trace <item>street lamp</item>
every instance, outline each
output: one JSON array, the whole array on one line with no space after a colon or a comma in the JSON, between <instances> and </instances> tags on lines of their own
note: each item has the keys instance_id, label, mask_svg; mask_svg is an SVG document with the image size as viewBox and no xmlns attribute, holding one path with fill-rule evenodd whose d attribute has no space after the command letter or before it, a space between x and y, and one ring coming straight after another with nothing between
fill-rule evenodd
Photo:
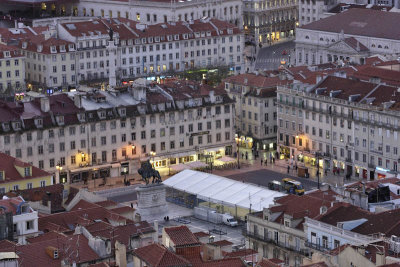
<instances>
[{"instance_id":1,"label":"street lamp","mask_svg":"<svg viewBox=\"0 0 400 267\"><path fill-rule=\"evenodd\" d=\"M153 157L153 161L152 159L154 165L153 168L155 168L155 165L154 158L156 154L156 152L154 151L150 151L150 155Z\"/></svg>"},{"instance_id":2,"label":"street lamp","mask_svg":"<svg viewBox=\"0 0 400 267\"><path fill-rule=\"evenodd\" d=\"M316 152L315 156L316 155L317 171L317 177L318 181L316 182L318 182L317 187L318 185L318 189L320 189L320 181L319 166L319 152Z\"/></svg>"},{"instance_id":3,"label":"street lamp","mask_svg":"<svg viewBox=\"0 0 400 267\"><path fill-rule=\"evenodd\" d=\"M61 183L60 178L60 174L63 168L61 165L60 161L59 161L56 166L56 168L58 172L59 183L60 181Z\"/></svg>"},{"instance_id":4,"label":"street lamp","mask_svg":"<svg viewBox=\"0 0 400 267\"><path fill-rule=\"evenodd\" d=\"M240 169L240 157L239 153L240 155L239 147L240 147L239 143L240 139L239 137L235 137L235 139L237 143L237 155L238 169Z\"/></svg>"}]
</instances>

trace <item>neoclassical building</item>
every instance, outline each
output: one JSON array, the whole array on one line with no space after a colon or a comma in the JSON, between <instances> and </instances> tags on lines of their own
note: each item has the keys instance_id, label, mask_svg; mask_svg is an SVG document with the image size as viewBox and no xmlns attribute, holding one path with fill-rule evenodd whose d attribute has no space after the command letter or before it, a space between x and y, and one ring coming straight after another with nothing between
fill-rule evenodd
<instances>
[{"instance_id":1,"label":"neoclassical building","mask_svg":"<svg viewBox=\"0 0 400 267\"><path fill-rule=\"evenodd\" d=\"M256 44L261 43L261 44L272 43L280 39L294 36L296 27L298 24L298 0L292 0L266 1L260 0L245 0L243 3L243 20L245 32L251 40L253 38Z\"/></svg>"},{"instance_id":2,"label":"neoclassical building","mask_svg":"<svg viewBox=\"0 0 400 267\"><path fill-rule=\"evenodd\" d=\"M311 65L327 63L328 62L364 64L367 57L377 54L384 55L390 58L396 59L400 54L400 32L398 28L393 27L400 18L400 14L395 12L388 12L376 10L352 8L341 13L311 23L303 26L297 29L296 38L296 65ZM379 20L379 24L375 23Z\"/></svg>"},{"instance_id":3,"label":"neoclassical building","mask_svg":"<svg viewBox=\"0 0 400 267\"><path fill-rule=\"evenodd\" d=\"M224 91L189 81L173 81L162 85L148 84L144 79L140 79L131 86L102 91L89 89L73 92L55 94L47 97L35 96L29 101L13 103L1 102L1 111L0 150L10 155L56 174L57 182L68 183L78 182L84 180L118 176L136 171L141 161L151 159L156 168L167 168L176 164L197 161L204 161L206 157L215 159L234 152L234 133L233 129L234 111L233 102Z\"/></svg>"}]
</instances>

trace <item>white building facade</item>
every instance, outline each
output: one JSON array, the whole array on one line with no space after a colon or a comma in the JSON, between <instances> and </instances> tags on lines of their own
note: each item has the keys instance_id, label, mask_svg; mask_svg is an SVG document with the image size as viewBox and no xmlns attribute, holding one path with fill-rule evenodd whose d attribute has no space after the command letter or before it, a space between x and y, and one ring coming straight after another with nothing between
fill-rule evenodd
<instances>
[{"instance_id":1,"label":"white building facade","mask_svg":"<svg viewBox=\"0 0 400 267\"><path fill-rule=\"evenodd\" d=\"M321 64L329 62L345 63L347 62L359 64L364 64L367 57L371 55L379 54L395 59L400 53L400 41L397 34L391 31L392 24L391 20L398 20L400 17L399 13L367 9L358 9L354 8L318 21L303 26L298 29L296 35L296 65L312 65ZM379 31L374 31L376 19L381 21L382 28L389 30ZM358 18L365 20L362 25L362 28L371 28L370 33L363 32L357 21Z\"/></svg>"}]
</instances>

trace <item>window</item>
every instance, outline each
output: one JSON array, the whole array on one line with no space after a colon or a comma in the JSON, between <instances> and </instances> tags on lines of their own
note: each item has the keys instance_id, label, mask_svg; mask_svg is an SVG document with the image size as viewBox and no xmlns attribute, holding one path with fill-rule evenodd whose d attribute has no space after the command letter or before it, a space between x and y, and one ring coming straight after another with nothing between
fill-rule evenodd
<instances>
[{"instance_id":1,"label":"window","mask_svg":"<svg viewBox=\"0 0 400 267\"><path fill-rule=\"evenodd\" d=\"M46 185L46 181L40 181L40 185L41 187L45 187Z\"/></svg>"}]
</instances>

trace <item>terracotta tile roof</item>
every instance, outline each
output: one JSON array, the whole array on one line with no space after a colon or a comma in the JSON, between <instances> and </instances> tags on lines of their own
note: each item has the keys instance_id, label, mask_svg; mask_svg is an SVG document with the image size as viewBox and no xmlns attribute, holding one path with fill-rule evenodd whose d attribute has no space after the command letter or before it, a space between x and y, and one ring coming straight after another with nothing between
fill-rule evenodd
<instances>
[{"instance_id":1,"label":"terracotta tile roof","mask_svg":"<svg viewBox=\"0 0 400 267\"><path fill-rule=\"evenodd\" d=\"M364 81L368 81L372 78L377 78L381 79L381 82L390 85L396 86L400 86L400 72L398 71L386 69L370 66L362 66L358 68L358 71L353 73L352 76L353 77Z\"/></svg>"},{"instance_id":2,"label":"terracotta tile roof","mask_svg":"<svg viewBox=\"0 0 400 267\"><path fill-rule=\"evenodd\" d=\"M70 211L85 210L83 209L98 208L99 206L99 205L89 202L83 199L82 199L78 201L76 205L72 207Z\"/></svg>"},{"instance_id":3,"label":"terracotta tile roof","mask_svg":"<svg viewBox=\"0 0 400 267\"><path fill-rule=\"evenodd\" d=\"M89 247L87 238L82 235L72 235L74 236L62 237L57 239L45 240L41 242L37 242L30 244L17 246L12 248L5 248L0 250L2 252L16 251L21 261L30 265L31 266L40 266L57 267L61 266L61 259L69 258L71 262L75 262L78 264L87 263L98 260L99 256ZM52 259L46 252L46 248L50 246L58 248L59 252L58 251L59 257L56 259Z\"/></svg>"},{"instance_id":4,"label":"terracotta tile roof","mask_svg":"<svg viewBox=\"0 0 400 267\"><path fill-rule=\"evenodd\" d=\"M387 236L396 235L396 236L400 235L400 209L391 210L383 212L377 213L372 213L355 206L351 205L347 203L339 203L330 208L329 208L327 212L315 218L315 219L320 221L331 225L336 226L338 222L343 222L361 219L367 219L367 221L356 227L350 230L353 232L361 234L366 235L381 233Z\"/></svg>"},{"instance_id":5,"label":"terracotta tile roof","mask_svg":"<svg viewBox=\"0 0 400 267\"><path fill-rule=\"evenodd\" d=\"M328 267L328 265L324 262L317 262L319 263L315 263L306 265L302 265L302 267Z\"/></svg>"},{"instance_id":6,"label":"terracotta tile roof","mask_svg":"<svg viewBox=\"0 0 400 267\"><path fill-rule=\"evenodd\" d=\"M329 208L331 205L331 200L327 199L322 199L317 197L309 196L306 194L301 196L293 195L289 195L281 198L276 202L280 205L273 206L268 208L269 211L273 213L281 213L281 215L276 218L274 222L281 224L284 224L284 219L283 221L284 214L289 215L296 219L298 219L306 217L313 218L317 217L320 213L320 208L323 207ZM303 229L303 223L301 222L295 227L298 229Z\"/></svg>"},{"instance_id":7,"label":"terracotta tile roof","mask_svg":"<svg viewBox=\"0 0 400 267\"><path fill-rule=\"evenodd\" d=\"M193 267L236 267L244 267L247 265L239 258L228 258L224 259L210 261L207 261L203 262L200 264L193 263Z\"/></svg>"},{"instance_id":8,"label":"terracotta tile roof","mask_svg":"<svg viewBox=\"0 0 400 267\"><path fill-rule=\"evenodd\" d=\"M165 247L158 244L152 244L147 246L136 249L133 252L134 255L149 265L153 267L176 267L191 266L190 262L184 258L176 254L169 250Z\"/></svg>"},{"instance_id":9,"label":"terracotta tile roof","mask_svg":"<svg viewBox=\"0 0 400 267\"><path fill-rule=\"evenodd\" d=\"M19 43L19 48L37 53L47 54L51 54L69 52L69 45L73 45L75 51L75 44L72 42L66 41L68 40L59 39L52 37L47 39L44 34L38 34L40 35L35 35L21 40ZM61 46L64 46L65 50L63 51L61 50ZM55 51L54 48L52 51L52 47L55 47Z\"/></svg>"},{"instance_id":10,"label":"terracotta tile roof","mask_svg":"<svg viewBox=\"0 0 400 267\"><path fill-rule=\"evenodd\" d=\"M0 208L1 206L0 213L2 213L10 212L14 215L18 215L21 214L21 205L25 203L25 200L20 196L16 197L3 199L0 199ZM33 212L33 209L30 208L26 211L29 212Z\"/></svg>"},{"instance_id":11,"label":"terracotta tile roof","mask_svg":"<svg viewBox=\"0 0 400 267\"><path fill-rule=\"evenodd\" d=\"M233 243L227 240L218 240L220 241L216 241L208 244L219 247L227 246L231 246Z\"/></svg>"},{"instance_id":12,"label":"terracotta tile roof","mask_svg":"<svg viewBox=\"0 0 400 267\"><path fill-rule=\"evenodd\" d=\"M5 52L7 51L9 52L9 56L7 58L12 58L22 57L24 56L20 53L20 49L19 49L16 47L6 45L2 44L0 44L0 59L3 59L7 57L5 57Z\"/></svg>"},{"instance_id":13,"label":"terracotta tile roof","mask_svg":"<svg viewBox=\"0 0 400 267\"><path fill-rule=\"evenodd\" d=\"M193 233L197 238L208 237L211 235L204 232L196 232L194 233Z\"/></svg>"},{"instance_id":14,"label":"terracotta tile roof","mask_svg":"<svg viewBox=\"0 0 400 267\"><path fill-rule=\"evenodd\" d=\"M340 33L343 29L344 34L353 35L374 37L376 38L391 39L400 40L400 27L393 27L400 19L400 14L395 12L387 12L368 9L353 8L333 16L332 16L301 26L302 29ZM378 26L375 21L380 21Z\"/></svg>"},{"instance_id":15,"label":"terracotta tile roof","mask_svg":"<svg viewBox=\"0 0 400 267\"><path fill-rule=\"evenodd\" d=\"M252 249L242 249L240 250L234 251L227 253L225 253L224 257L227 258L244 257L255 254L259 253L258 252Z\"/></svg>"},{"instance_id":16,"label":"terracotta tile roof","mask_svg":"<svg viewBox=\"0 0 400 267\"><path fill-rule=\"evenodd\" d=\"M336 200L336 196L338 196L338 194L332 190L330 189L329 189L325 191L320 190L316 190L309 192L311 191L306 192L306 194L307 196L316 198L332 202Z\"/></svg>"},{"instance_id":17,"label":"terracotta tile roof","mask_svg":"<svg viewBox=\"0 0 400 267\"><path fill-rule=\"evenodd\" d=\"M355 50L362 52L369 51L369 49L363 44L353 37L348 37L350 38L345 38L343 41L348 45Z\"/></svg>"},{"instance_id":18,"label":"terracotta tile roof","mask_svg":"<svg viewBox=\"0 0 400 267\"><path fill-rule=\"evenodd\" d=\"M277 259L273 258L271 259L267 259L263 258L262 260L257 263L256 267L281 267L284 262L284 261Z\"/></svg>"},{"instance_id":19,"label":"terracotta tile roof","mask_svg":"<svg viewBox=\"0 0 400 267\"><path fill-rule=\"evenodd\" d=\"M55 231L51 231L37 236L35 237L28 238L26 239L28 243L33 243L42 242L47 240L51 240L59 238L64 238L67 236L63 234Z\"/></svg>"},{"instance_id":20,"label":"terracotta tile roof","mask_svg":"<svg viewBox=\"0 0 400 267\"><path fill-rule=\"evenodd\" d=\"M182 226L170 227L165 227L164 230L169 237L175 245L176 247L183 246L200 245L199 241L198 240L195 235L191 232L187 226L183 225Z\"/></svg>"},{"instance_id":21,"label":"terracotta tile roof","mask_svg":"<svg viewBox=\"0 0 400 267\"><path fill-rule=\"evenodd\" d=\"M234 76L229 77L222 82L223 84L226 83L230 83L259 88L266 88L275 87L278 85L284 85L290 83L290 81L286 80L282 80L278 77L267 77L260 75L259 75L247 73L245 74L241 74Z\"/></svg>"},{"instance_id":22,"label":"terracotta tile roof","mask_svg":"<svg viewBox=\"0 0 400 267\"><path fill-rule=\"evenodd\" d=\"M22 162L18 159L1 152L0 153L0 171L4 171L4 173L5 179L1 180L0 179L0 184L2 183L6 183L10 182L23 180L35 178L44 177L50 176L51 174L32 165L27 164ZM25 167L32 166L31 169L31 176L22 176L15 167L16 166Z\"/></svg>"},{"instance_id":23,"label":"terracotta tile roof","mask_svg":"<svg viewBox=\"0 0 400 267\"><path fill-rule=\"evenodd\" d=\"M107 263L105 262L101 262L99 263L87 265L90 267L112 267Z\"/></svg>"},{"instance_id":24,"label":"terracotta tile roof","mask_svg":"<svg viewBox=\"0 0 400 267\"><path fill-rule=\"evenodd\" d=\"M117 222L121 224L128 223L132 223L132 221L118 214L99 206L99 207L78 210L60 213L58 213L40 217L39 220L39 230L44 231L57 230L62 232L66 231L70 231L74 230L77 225L86 226L92 224L96 220L101 220L107 222ZM55 230L55 226L57 227ZM59 227L60 229L56 229Z\"/></svg>"},{"instance_id":25,"label":"terracotta tile roof","mask_svg":"<svg viewBox=\"0 0 400 267\"><path fill-rule=\"evenodd\" d=\"M109 207L117 206L118 204L117 202L110 200L104 200L106 201L95 202L95 204L106 208Z\"/></svg>"},{"instance_id":26,"label":"terracotta tile roof","mask_svg":"<svg viewBox=\"0 0 400 267\"><path fill-rule=\"evenodd\" d=\"M4 239L0 241L0 251L1 249L12 248L17 245L17 243L10 241L6 239Z\"/></svg>"},{"instance_id":27,"label":"terracotta tile roof","mask_svg":"<svg viewBox=\"0 0 400 267\"><path fill-rule=\"evenodd\" d=\"M110 210L115 213L120 214L128 213L132 213L136 210L135 209L128 206L121 206L123 207L119 207L111 209Z\"/></svg>"}]
</instances>

